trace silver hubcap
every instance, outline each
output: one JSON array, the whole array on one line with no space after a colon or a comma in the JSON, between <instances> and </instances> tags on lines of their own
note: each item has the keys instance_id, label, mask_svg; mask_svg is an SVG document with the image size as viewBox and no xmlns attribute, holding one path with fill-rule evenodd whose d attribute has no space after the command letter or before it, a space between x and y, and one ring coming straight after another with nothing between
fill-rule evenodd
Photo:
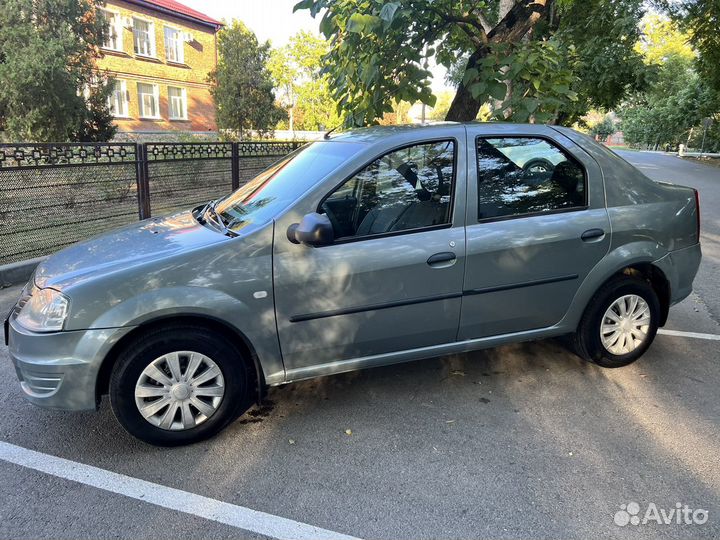
<instances>
[{"instance_id":1,"label":"silver hubcap","mask_svg":"<svg viewBox=\"0 0 720 540\"><path fill-rule=\"evenodd\" d=\"M209 358L197 352L185 351L177 351L162 356L156 359L145 368L138 379L135 390L135 401L141 415L152 424L165 430L184 430L192 428L207 420L215 413L221 402L225 392L224 380L220 368Z\"/></svg>"},{"instance_id":2,"label":"silver hubcap","mask_svg":"<svg viewBox=\"0 0 720 540\"><path fill-rule=\"evenodd\" d=\"M602 343L606 350L615 355L622 355L630 353L643 344L646 339L651 319L649 306L644 299L637 295L631 295L620 296L607 310L602 320L600 334Z\"/></svg>"}]
</instances>

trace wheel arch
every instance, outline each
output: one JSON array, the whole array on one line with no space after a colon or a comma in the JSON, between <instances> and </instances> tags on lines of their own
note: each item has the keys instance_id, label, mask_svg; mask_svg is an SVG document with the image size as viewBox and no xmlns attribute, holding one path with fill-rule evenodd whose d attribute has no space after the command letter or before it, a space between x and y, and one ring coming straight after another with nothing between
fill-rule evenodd
<instances>
[{"instance_id":1,"label":"wheel arch","mask_svg":"<svg viewBox=\"0 0 720 540\"><path fill-rule=\"evenodd\" d=\"M230 336L234 345L238 347L245 357L251 362L255 376L256 393L256 399L259 404L265 396L266 388L264 373L257 354L251 342L241 331L224 321L204 314L172 314L158 317L145 321L126 334L113 345L104 358L99 370L96 382L96 402L100 402L101 397L109 393L109 383L113 368L120 352L142 333L155 328L187 324L206 328L210 331Z\"/></svg>"},{"instance_id":2,"label":"wheel arch","mask_svg":"<svg viewBox=\"0 0 720 540\"><path fill-rule=\"evenodd\" d=\"M595 290L588 300L583 310L583 314L588 310L596 294L612 280L618 276L624 275L637 277L648 282L655 292L658 297L661 311L658 326L660 327L664 326L667 320L670 306L671 292L670 282L664 272L656 265L649 261L645 262L634 262L618 268L607 277Z\"/></svg>"}]
</instances>

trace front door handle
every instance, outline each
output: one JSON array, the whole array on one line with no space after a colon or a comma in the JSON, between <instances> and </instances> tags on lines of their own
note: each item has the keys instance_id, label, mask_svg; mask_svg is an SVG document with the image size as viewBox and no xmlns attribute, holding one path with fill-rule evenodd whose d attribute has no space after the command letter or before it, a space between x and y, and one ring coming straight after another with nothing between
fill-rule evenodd
<instances>
[{"instance_id":1,"label":"front door handle","mask_svg":"<svg viewBox=\"0 0 720 540\"><path fill-rule=\"evenodd\" d=\"M456 261L456 255L451 252L442 252L434 254L427 259L427 264L432 267L437 268L441 268L445 267L450 266Z\"/></svg>"},{"instance_id":2,"label":"front door handle","mask_svg":"<svg viewBox=\"0 0 720 540\"><path fill-rule=\"evenodd\" d=\"M598 228L593 228L586 231L582 233L581 238L584 241L589 241L603 237L605 234L605 230Z\"/></svg>"}]
</instances>

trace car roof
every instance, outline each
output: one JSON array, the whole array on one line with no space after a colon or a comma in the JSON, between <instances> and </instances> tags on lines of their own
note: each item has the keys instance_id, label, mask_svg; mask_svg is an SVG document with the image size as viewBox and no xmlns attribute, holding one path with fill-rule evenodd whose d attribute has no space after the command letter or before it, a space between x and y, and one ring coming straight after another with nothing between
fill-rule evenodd
<instances>
[{"instance_id":1,"label":"car roof","mask_svg":"<svg viewBox=\"0 0 720 540\"><path fill-rule=\"evenodd\" d=\"M446 121L442 122L432 122L421 124L412 124L381 126L374 126L362 128L356 128L341 132L331 134L327 140L342 142L357 142L371 144L386 140L390 137L402 138L404 136L415 137L419 136L440 137L445 133L456 131L458 127L463 126L479 132L490 132L500 134L525 133L529 134L540 133L546 133L553 128L540 124L525 124L501 122L482 122L478 121L464 122L455 122Z\"/></svg>"}]
</instances>

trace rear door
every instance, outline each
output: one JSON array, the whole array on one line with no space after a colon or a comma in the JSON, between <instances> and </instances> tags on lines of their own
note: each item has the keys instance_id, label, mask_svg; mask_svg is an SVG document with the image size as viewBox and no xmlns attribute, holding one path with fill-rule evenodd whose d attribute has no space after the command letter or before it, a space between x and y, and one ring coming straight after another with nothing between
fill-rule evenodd
<instances>
[{"instance_id":1,"label":"rear door","mask_svg":"<svg viewBox=\"0 0 720 540\"><path fill-rule=\"evenodd\" d=\"M520 132L507 128L494 134L483 134L481 130L468 130L468 152L467 259L459 339L470 339L549 327L560 321L567 311L578 288L588 273L609 250L610 226L605 205L601 171L595 161L570 140L549 128L538 126Z\"/></svg>"},{"instance_id":2,"label":"rear door","mask_svg":"<svg viewBox=\"0 0 720 540\"><path fill-rule=\"evenodd\" d=\"M316 372L317 366L328 366L325 373L384 363L383 354L453 342L456 338L459 323L465 258L464 207L465 199L465 130L460 126L445 138L437 140L422 140L373 156L368 164L346 179L338 178L317 201L303 211L318 211L329 216L337 239L332 245L313 247L293 244L287 240L285 232L289 223L280 222L276 225L274 245L274 286L279 339L288 379L296 379Z\"/></svg>"}]
</instances>

